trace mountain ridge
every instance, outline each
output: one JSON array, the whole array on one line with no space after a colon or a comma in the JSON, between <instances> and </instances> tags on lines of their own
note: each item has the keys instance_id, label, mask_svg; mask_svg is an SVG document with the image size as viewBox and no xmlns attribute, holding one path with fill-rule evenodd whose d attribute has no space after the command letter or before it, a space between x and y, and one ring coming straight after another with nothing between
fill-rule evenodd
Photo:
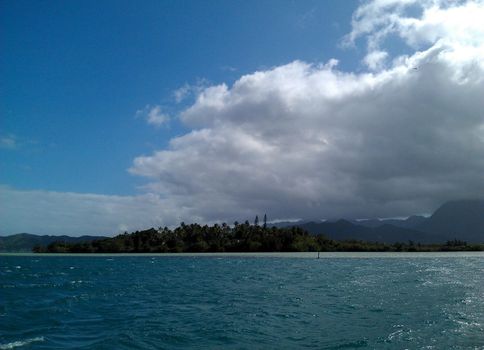
<instances>
[{"instance_id":1,"label":"mountain ridge","mask_svg":"<svg viewBox=\"0 0 484 350\"><path fill-rule=\"evenodd\" d=\"M56 241L62 241L72 243L88 242L99 239L108 238L105 236L94 236L86 235L78 237L73 237L65 235L58 236L50 235L38 235L27 233L19 233L7 236L0 236L0 252L31 252L34 247L38 245L41 246L46 246Z\"/></svg>"},{"instance_id":2,"label":"mountain ridge","mask_svg":"<svg viewBox=\"0 0 484 350\"><path fill-rule=\"evenodd\" d=\"M405 219L372 219L356 220L340 219L335 221L315 222L299 222L290 226L298 226L313 234L323 234L332 239L339 240L350 239L390 243L412 241L423 243L440 243L455 239L476 243L484 243L484 199L466 199L449 201L438 207L430 217L413 215Z\"/></svg>"},{"instance_id":3,"label":"mountain ridge","mask_svg":"<svg viewBox=\"0 0 484 350\"><path fill-rule=\"evenodd\" d=\"M404 219L375 219L355 220L339 219L334 221L308 220L302 220L295 222L282 222L268 225L278 227L289 227L293 226L302 228L312 234L318 235L322 234L333 240L357 240L373 242L391 243L412 241L416 243L442 243L455 239L472 243L484 243L484 200L477 199L451 201L444 203L429 217L414 215ZM95 240L109 238L105 236L87 236L75 237L67 236L37 235L26 233L21 233L8 236L0 236L0 252L31 252L34 246L46 246L56 241L62 241L68 243L90 242Z\"/></svg>"}]
</instances>

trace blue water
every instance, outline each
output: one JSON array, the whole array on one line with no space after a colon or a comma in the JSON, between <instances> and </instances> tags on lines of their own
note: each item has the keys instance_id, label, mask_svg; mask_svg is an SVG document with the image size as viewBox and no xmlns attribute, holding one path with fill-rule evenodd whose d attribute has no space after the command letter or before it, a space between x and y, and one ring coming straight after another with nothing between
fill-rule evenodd
<instances>
[{"instance_id":1,"label":"blue water","mask_svg":"<svg viewBox=\"0 0 484 350\"><path fill-rule=\"evenodd\" d=\"M64 256L4 256L0 257L0 349L306 349L484 349L484 256L382 258L378 256L362 258L303 258L269 257L261 258L237 256L227 257L106 256L94 257Z\"/></svg>"}]
</instances>

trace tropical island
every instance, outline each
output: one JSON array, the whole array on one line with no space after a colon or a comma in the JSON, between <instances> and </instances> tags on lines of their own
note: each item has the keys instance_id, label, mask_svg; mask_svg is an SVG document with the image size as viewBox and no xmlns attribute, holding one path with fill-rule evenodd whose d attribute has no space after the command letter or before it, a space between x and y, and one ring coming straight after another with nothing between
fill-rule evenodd
<instances>
[{"instance_id":1,"label":"tropical island","mask_svg":"<svg viewBox=\"0 0 484 350\"><path fill-rule=\"evenodd\" d=\"M177 227L158 227L117 235L98 233L94 235L71 236L68 231L62 235L42 235L23 232L0 237L0 253L38 252L44 253L148 253L213 252L256 252L353 251L383 252L402 251L484 251L484 200L458 200L444 203L431 216L413 215L408 217L390 218L308 220L288 221L268 221L266 214L259 224L258 216L250 223L246 220L242 224L236 221L230 225L226 223L207 225L182 223Z\"/></svg>"},{"instance_id":2,"label":"tropical island","mask_svg":"<svg viewBox=\"0 0 484 350\"><path fill-rule=\"evenodd\" d=\"M40 246L34 247L33 251L39 253L161 253L210 252L332 252L348 251L353 252L424 252L447 251L484 251L484 244L469 244L464 241L454 239L441 244L423 244L413 241L389 243L371 242L356 240L338 240L330 239L321 234L317 235L311 234L302 228L297 226L279 228L265 224L260 225L256 221L253 225L247 221L241 224L236 222L232 225L223 224L205 225L181 223L178 227L172 230L167 227L155 229L155 228L123 234L110 238L106 238L85 242L74 242L56 241L44 247Z\"/></svg>"}]
</instances>

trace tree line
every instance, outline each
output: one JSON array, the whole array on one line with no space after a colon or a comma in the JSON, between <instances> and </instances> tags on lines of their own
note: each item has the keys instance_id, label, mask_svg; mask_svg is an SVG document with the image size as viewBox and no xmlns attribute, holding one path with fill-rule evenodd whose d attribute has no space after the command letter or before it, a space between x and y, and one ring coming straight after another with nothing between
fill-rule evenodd
<instances>
[{"instance_id":1,"label":"tree line","mask_svg":"<svg viewBox=\"0 0 484 350\"><path fill-rule=\"evenodd\" d=\"M268 226L264 216L264 223L260 227L257 217L253 226L247 221L241 224L236 222L232 225L223 224L205 225L181 223L178 227L172 230L167 227L153 228L141 231L121 234L111 238L103 239L82 243L69 243L60 241L52 243L45 247L39 246L34 247L33 251L40 253L171 253L194 252L307 252L326 251L330 252L345 251L355 252L428 251L449 251L484 250L483 245L469 245L465 242L456 240L441 244L425 245L411 241L391 244L353 240L339 241L330 239L322 235L313 235L299 227L290 227L280 228Z\"/></svg>"}]
</instances>

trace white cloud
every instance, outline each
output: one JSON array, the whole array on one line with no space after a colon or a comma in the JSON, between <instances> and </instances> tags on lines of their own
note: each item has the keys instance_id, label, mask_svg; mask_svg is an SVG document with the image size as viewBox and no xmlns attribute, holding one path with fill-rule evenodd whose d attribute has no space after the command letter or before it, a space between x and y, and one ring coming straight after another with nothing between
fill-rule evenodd
<instances>
[{"instance_id":1,"label":"white cloud","mask_svg":"<svg viewBox=\"0 0 484 350\"><path fill-rule=\"evenodd\" d=\"M15 135L9 134L10 135L5 135L0 137L0 148L7 149L16 149L18 146L18 141Z\"/></svg>"},{"instance_id":2,"label":"white cloud","mask_svg":"<svg viewBox=\"0 0 484 350\"><path fill-rule=\"evenodd\" d=\"M191 86L187 84L184 84L184 85L174 91L173 93L176 103L179 103L183 101L191 92Z\"/></svg>"},{"instance_id":3,"label":"white cloud","mask_svg":"<svg viewBox=\"0 0 484 350\"><path fill-rule=\"evenodd\" d=\"M165 124L169 122L170 118L168 114L162 112L162 108L158 105L154 106L147 105L144 109L136 111L136 116L138 117L142 117L146 120L148 124L158 127Z\"/></svg>"},{"instance_id":4,"label":"white cloud","mask_svg":"<svg viewBox=\"0 0 484 350\"><path fill-rule=\"evenodd\" d=\"M238 218L255 213L270 212L270 218L348 216L359 217L404 215L432 210L443 201L453 198L484 196L482 184L484 145L483 141L484 109L484 48L480 14L483 7L480 2L458 3L379 0L363 4L356 12L349 41L365 37L368 43L367 64L375 73L350 73L337 70L334 63L314 65L299 61L240 77L231 87L224 84L207 87L198 94L195 103L181 113L180 119L194 130L188 134L171 140L169 148L150 155L136 158L131 172L151 179L148 189L168 197L176 195L180 203L188 204L205 220ZM384 48L385 39L391 35L400 36L409 46L420 49L409 56L391 57ZM384 58L394 63L388 69L383 64ZM407 16L409 10L421 15L412 17ZM472 13L468 20L463 16Z\"/></svg>"},{"instance_id":5,"label":"white cloud","mask_svg":"<svg viewBox=\"0 0 484 350\"><path fill-rule=\"evenodd\" d=\"M151 194L127 197L57 193L38 191L25 192L3 188L11 200L0 218L4 226L22 222L52 222L45 228L72 227L72 221L84 229L83 233L104 233L121 226L132 228L176 224L180 221L242 220L267 213L270 220L287 218L370 217L391 217L431 211L448 199L484 196L483 175L484 171L484 35L481 20L484 16L484 4L480 1L457 1L377 0L363 3L354 14L352 31L346 39L351 43L363 38L367 44L366 60L371 72L358 73L338 71L336 59L324 64L311 64L299 61L242 76L231 86L224 84L203 87L194 92L196 100L180 113L180 120L193 131L171 140L168 148L135 159L129 172L150 179L144 190ZM384 45L395 36L401 38L414 53L392 57ZM153 108L156 117L162 110Z\"/></svg>"},{"instance_id":6,"label":"white cloud","mask_svg":"<svg viewBox=\"0 0 484 350\"><path fill-rule=\"evenodd\" d=\"M227 65L224 66L223 67L222 65L221 70L231 72L236 72L238 69L235 67Z\"/></svg>"},{"instance_id":7,"label":"white cloud","mask_svg":"<svg viewBox=\"0 0 484 350\"><path fill-rule=\"evenodd\" d=\"M352 30L345 38L346 44L354 44L357 39L362 38L366 40L368 53L366 58L379 55L381 46L388 40L395 36L401 39L412 48L419 49L430 46L438 46L451 49L457 53L468 50L477 50L483 53L484 27L481 20L484 18L484 2L480 0L472 1L426 0L376 0L366 2L355 11L352 21Z\"/></svg>"},{"instance_id":8,"label":"white cloud","mask_svg":"<svg viewBox=\"0 0 484 350\"><path fill-rule=\"evenodd\" d=\"M189 215L182 207L170 206L157 195L153 194L147 194L135 196L118 196L59 192L38 190L22 191L0 185L0 196L2 204L0 208L0 235L26 232L39 234L70 235L111 235L125 231L168 225L177 225L182 217Z\"/></svg>"},{"instance_id":9,"label":"white cloud","mask_svg":"<svg viewBox=\"0 0 484 350\"><path fill-rule=\"evenodd\" d=\"M193 96L198 94L208 86L209 84L208 80L204 79L197 79L197 81L193 84L187 84L187 83L182 86L174 91L173 92L173 96L177 104L187 100L188 98L193 97Z\"/></svg>"},{"instance_id":10,"label":"white cloud","mask_svg":"<svg viewBox=\"0 0 484 350\"><path fill-rule=\"evenodd\" d=\"M377 51L377 50L369 53L365 56L364 61L365 64L369 69L373 71L377 71L383 69L385 66L385 61L388 56L388 53L384 51Z\"/></svg>"}]
</instances>

